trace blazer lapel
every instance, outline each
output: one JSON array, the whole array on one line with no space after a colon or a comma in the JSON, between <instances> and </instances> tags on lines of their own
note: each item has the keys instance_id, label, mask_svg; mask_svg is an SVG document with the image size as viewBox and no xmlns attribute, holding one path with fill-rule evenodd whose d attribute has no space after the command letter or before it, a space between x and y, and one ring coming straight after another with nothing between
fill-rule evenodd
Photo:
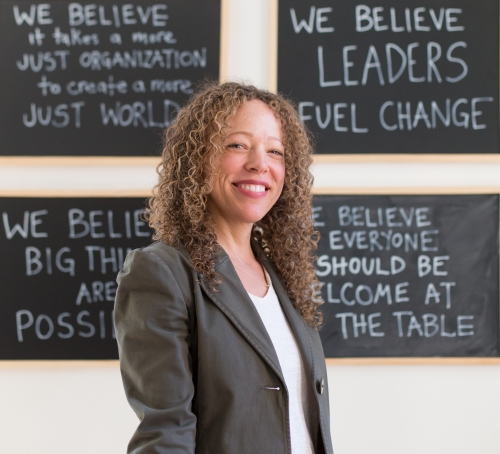
<instances>
[{"instance_id":1,"label":"blazer lapel","mask_svg":"<svg viewBox=\"0 0 500 454\"><path fill-rule=\"evenodd\" d=\"M306 324L299 311L293 305L285 289L281 279L275 270L274 265L259 246L254 242L252 242L252 247L257 259L264 265L272 281L275 290L282 307L284 313L293 332L303 359L305 368L311 373L314 373L314 362L310 338L308 332L309 327Z\"/></svg>"},{"instance_id":2,"label":"blazer lapel","mask_svg":"<svg viewBox=\"0 0 500 454\"><path fill-rule=\"evenodd\" d=\"M218 292L213 292L204 280L199 280L203 289L208 296L228 318L253 347L261 356L281 379L284 382L282 371L274 347L265 327L253 303L244 288L227 254L223 250L217 258L216 266L217 272L223 277L223 282L216 288Z\"/></svg>"}]
</instances>

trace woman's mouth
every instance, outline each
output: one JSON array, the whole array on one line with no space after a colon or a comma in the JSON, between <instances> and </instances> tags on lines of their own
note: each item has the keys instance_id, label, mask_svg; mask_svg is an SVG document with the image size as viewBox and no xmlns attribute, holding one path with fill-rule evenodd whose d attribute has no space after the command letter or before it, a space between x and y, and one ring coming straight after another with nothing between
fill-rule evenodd
<instances>
[{"instance_id":1,"label":"woman's mouth","mask_svg":"<svg viewBox=\"0 0 500 454\"><path fill-rule=\"evenodd\" d=\"M264 192L269 189L262 185L246 184L235 184L235 186L241 189L244 189L253 192L260 193Z\"/></svg>"}]
</instances>

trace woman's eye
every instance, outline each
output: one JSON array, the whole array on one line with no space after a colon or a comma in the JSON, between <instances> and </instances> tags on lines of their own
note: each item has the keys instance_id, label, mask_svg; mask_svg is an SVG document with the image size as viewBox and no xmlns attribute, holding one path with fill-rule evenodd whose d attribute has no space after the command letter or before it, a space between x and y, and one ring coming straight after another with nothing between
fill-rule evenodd
<instances>
[{"instance_id":1,"label":"woman's eye","mask_svg":"<svg viewBox=\"0 0 500 454\"><path fill-rule=\"evenodd\" d=\"M237 143L232 143L228 145L229 148L233 148L242 149L245 147L241 144Z\"/></svg>"},{"instance_id":2,"label":"woman's eye","mask_svg":"<svg viewBox=\"0 0 500 454\"><path fill-rule=\"evenodd\" d=\"M278 156L282 156L285 154L282 151L278 150L270 150L270 153L273 154L274 154Z\"/></svg>"}]
</instances>

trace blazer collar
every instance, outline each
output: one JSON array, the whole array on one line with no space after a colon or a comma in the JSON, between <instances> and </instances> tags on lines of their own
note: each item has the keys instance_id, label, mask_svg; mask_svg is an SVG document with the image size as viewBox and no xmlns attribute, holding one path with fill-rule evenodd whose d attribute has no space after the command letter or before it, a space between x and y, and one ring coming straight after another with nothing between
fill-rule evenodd
<instances>
[{"instance_id":1,"label":"blazer collar","mask_svg":"<svg viewBox=\"0 0 500 454\"><path fill-rule=\"evenodd\" d=\"M234 325L258 353L284 382L282 371L274 347L267 331L254 305L243 286L229 257L223 249L216 259L216 270L223 277L223 282L217 286L216 292L212 291L204 280L200 280L201 286L209 297ZM272 280L273 285L286 317L296 338L307 371L313 368L311 347L306 324L298 311L293 306L277 273L274 268L273 264L256 242L252 241L252 247L258 261L263 264Z\"/></svg>"}]
</instances>

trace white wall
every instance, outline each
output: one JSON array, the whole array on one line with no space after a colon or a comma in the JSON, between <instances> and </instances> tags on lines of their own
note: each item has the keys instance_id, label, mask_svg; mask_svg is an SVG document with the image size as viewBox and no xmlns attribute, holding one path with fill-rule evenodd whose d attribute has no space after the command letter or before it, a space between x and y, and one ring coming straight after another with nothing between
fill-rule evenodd
<instances>
[{"instance_id":1,"label":"white wall","mask_svg":"<svg viewBox=\"0 0 500 454\"><path fill-rule=\"evenodd\" d=\"M446 366L442 365L352 366L328 366L331 395L332 433L336 454L447 454L497 454L500 450L500 366ZM117 366L104 364L75 367L71 364L61 363L55 368L30 365L0 367L0 425L3 429L0 439L0 452L12 454L116 454L125 452L127 442L136 424L136 418L126 403ZM317 187L330 186L349 188L372 187L434 187L443 186L464 187L500 186L500 164L476 164L343 162L332 164L318 164L314 169ZM155 179L154 166L60 167L48 166L42 168L24 167L0 167L0 191L19 189L63 189L122 190L150 188ZM228 71L229 78L248 81L262 87L268 87L268 66L269 0L229 0L229 40Z\"/></svg>"},{"instance_id":2,"label":"white wall","mask_svg":"<svg viewBox=\"0 0 500 454\"><path fill-rule=\"evenodd\" d=\"M113 362L112 366L102 365L95 367L74 367L63 363L56 367L27 366L6 368L0 366L0 423L2 427L0 441L0 452L14 454L125 454L128 439L135 428L137 419L126 402L117 363Z\"/></svg>"},{"instance_id":3,"label":"white wall","mask_svg":"<svg viewBox=\"0 0 500 454\"><path fill-rule=\"evenodd\" d=\"M340 366L328 368L331 397L332 435L335 454L498 454L500 450L499 428L500 418L498 410L500 403L499 381L500 377L500 367L496 366Z\"/></svg>"}]
</instances>

